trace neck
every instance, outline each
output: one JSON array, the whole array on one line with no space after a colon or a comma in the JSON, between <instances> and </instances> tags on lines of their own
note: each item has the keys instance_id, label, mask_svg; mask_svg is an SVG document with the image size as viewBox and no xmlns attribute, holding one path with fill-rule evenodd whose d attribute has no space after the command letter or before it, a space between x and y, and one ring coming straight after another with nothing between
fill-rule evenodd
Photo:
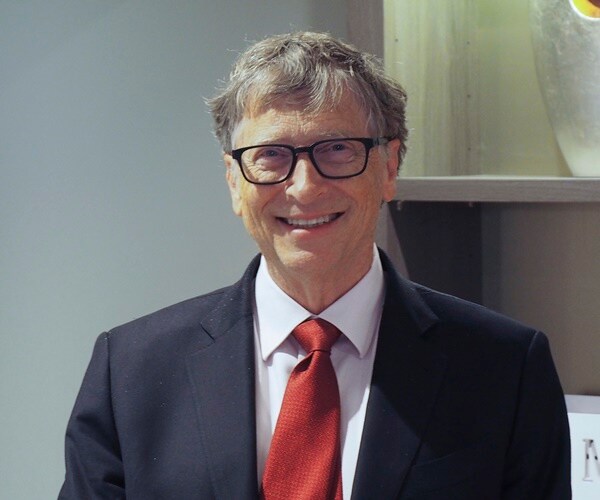
<instances>
[{"instance_id":1,"label":"neck","mask_svg":"<svg viewBox=\"0 0 600 500\"><path fill-rule=\"evenodd\" d=\"M368 273L372 263L372 259L350 268L338 269L300 269L296 270L285 268L281 270L267 261L267 265L270 275L276 284L289 296L302 306L313 314L319 314L351 289Z\"/></svg>"}]
</instances>

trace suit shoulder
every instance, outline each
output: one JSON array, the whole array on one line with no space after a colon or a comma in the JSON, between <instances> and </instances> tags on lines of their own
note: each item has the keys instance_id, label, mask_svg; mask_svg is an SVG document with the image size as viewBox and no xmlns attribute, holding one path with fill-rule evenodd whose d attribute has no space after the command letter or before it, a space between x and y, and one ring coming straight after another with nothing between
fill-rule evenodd
<instances>
[{"instance_id":1,"label":"suit shoulder","mask_svg":"<svg viewBox=\"0 0 600 500\"><path fill-rule=\"evenodd\" d=\"M392 308L399 308L416 324L421 332L427 333L427 337L446 343L460 344L463 340L468 344L474 343L493 344L518 344L520 349L527 346L537 334L544 334L509 317L478 304L435 290L411 281L397 273L393 265L385 253L380 252Z\"/></svg>"},{"instance_id":2,"label":"suit shoulder","mask_svg":"<svg viewBox=\"0 0 600 500\"><path fill-rule=\"evenodd\" d=\"M136 342L142 336L147 343L154 336L166 337L178 334L184 334L193 330L197 330L203 318L214 309L231 287L225 287L168 306L113 328L106 333L107 337L112 341L131 341Z\"/></svg>"},{"instance_id":3,"label":"suit shoulder","mask_svg":"<svg viewBox=\"0 0 600 500\"><path fill-rule=\"evenodd\" d=\"M105 335L111 347L111 352L128 352L151 351L155 352L191 349L199 349L213 342L218 337L234 330L238 322L246 322L252 314L254 279L259 263L259 255L249 265L239 281L233 284L161 309L112 329Z\"/></svg>"},{"instance_id":4,"label":"suit shoulder","mask_svg":"<svg viewBox=\"0 0 600 500\"><path fill-rule=\"evenodd\" d=\"M472 339L480 337L482 340L486 339L496 343L521 343L529 344L533 337L541 332L514 319L481 305L419 285L415 285L415 289L422 299L439 319L439 329L452 331L455 335L462 334Z\"/></svg>"}]
</instances>

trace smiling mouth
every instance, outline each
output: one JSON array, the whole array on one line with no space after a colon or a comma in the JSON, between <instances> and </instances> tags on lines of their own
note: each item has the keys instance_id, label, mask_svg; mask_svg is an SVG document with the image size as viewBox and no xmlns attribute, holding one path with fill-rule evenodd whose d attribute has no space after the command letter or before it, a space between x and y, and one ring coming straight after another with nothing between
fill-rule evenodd
<instances>
[{"instance_id":1,"label":"smiling mouth","mask_svg":"<svg viewBox=\"0 0 600 500\"><path fill-rule=\"evenodd\" d=\"M280 218L280 220L288 225L298 228L313 228L321 226L329 223L341 217L342 213L340 212L316 218L310 219L284 218Z\"/></svg>"}]
</instances>

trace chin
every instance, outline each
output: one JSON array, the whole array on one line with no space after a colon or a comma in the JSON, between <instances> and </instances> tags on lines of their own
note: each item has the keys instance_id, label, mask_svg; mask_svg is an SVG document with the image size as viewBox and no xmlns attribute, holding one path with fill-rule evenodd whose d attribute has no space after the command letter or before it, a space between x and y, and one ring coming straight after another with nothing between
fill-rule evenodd
<instances>
[{"instance_id":1,"label":"chin","mask_svg":"<svg viewBox=\"0 0 600 500\"><path fill-rule=\"evenodd\" d=\"M295 249L293 250L287 250L284 252L277 252L275 260L285 269L292 271L304 272L308 274L321 271L330 267L330 256L321 251L317 251L308 249Z\"/></svg>"}]
</instances>

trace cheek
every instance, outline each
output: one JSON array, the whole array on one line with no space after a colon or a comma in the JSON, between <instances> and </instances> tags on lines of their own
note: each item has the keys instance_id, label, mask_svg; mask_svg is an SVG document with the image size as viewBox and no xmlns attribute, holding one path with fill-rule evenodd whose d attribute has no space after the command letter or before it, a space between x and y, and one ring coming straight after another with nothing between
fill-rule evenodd
<instances>
[{"instance_id":1,"label":"cheek","mask_svg":"<svg viewBox=\"0 0 600 500\"><path fill-rule=\"evenodd\" d=\"M238 190L239 202L239 214L246 222L246 224L259 225L263 219L267 219L268 206L269 202L272 197L268 189L261 189L265 186L258 188L245 182L243 187Z\"/></svg>"},{"instance_id":2,"label":"cheek","mask_svg":"<svg viewBox=\"0 0 600 500\"><path fill-rule=\"evenodd\" d=\"M376 205L378 208L385 196L386 192L384 180L381 175L375 175L370 178L369 186L366 186L361 194L366 203L370 205Z\"/></svg>"}]
</instances>

